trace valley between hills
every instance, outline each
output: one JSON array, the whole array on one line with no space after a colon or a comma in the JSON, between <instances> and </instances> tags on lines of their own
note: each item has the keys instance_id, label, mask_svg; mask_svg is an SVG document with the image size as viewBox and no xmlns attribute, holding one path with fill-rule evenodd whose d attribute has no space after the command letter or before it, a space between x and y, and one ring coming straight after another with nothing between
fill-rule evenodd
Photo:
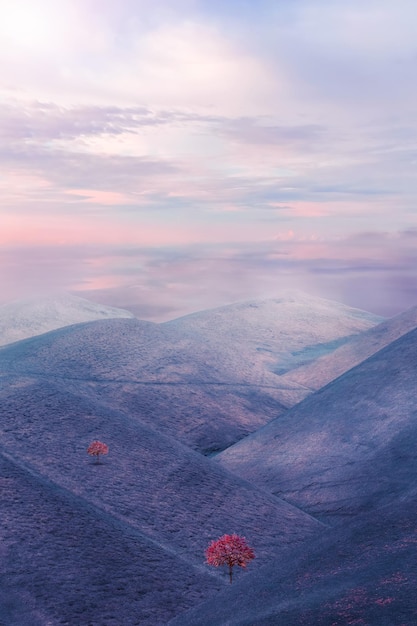
<instances>
[{"instance_id":1,"label":"valley between hills","mask_svg":"<svg viewBox=\"0 0 417 626\"><path fill-rule=\"evenodd\" d=\"M1 511L0 626L310 626L410 626L417 623L416 495L417 447L417 306L391 319L297 292L285 292L275 299L240 302L158 324L136 319L130 312L107 307L65 294L42 300L11 303L0 308L0 458ZM227 532L245 536L257 555L246 569L237 568L232 586L226 572L204 563L207 544ZM109 452L98 465L85 452L93 439L108 444Z\"/></svg>"}]
</instances>

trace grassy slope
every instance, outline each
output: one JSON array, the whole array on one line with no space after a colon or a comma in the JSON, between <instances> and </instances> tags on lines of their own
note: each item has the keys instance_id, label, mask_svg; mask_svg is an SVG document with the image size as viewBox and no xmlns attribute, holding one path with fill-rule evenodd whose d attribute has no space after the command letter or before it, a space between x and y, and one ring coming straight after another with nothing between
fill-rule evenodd
<instances>
[{"instance_id":1,"label":"grassy slope","mask_svg":"<svg viewBox=\"0 0 417 626\"><path fill-rule=\"evenodd\" d=\"M417 384L417 329L402 337L287 412L285 416L272 422L216 457L217 461L235 473L285 498L322 519L351 516L396 501L409 486L417 470L417 459L415 453L417 434L415 391Z\"/></svg>"},{"instance_id":2,"label":"grassy slope","mask_svg":"<svg viewBox=\"0 0 417 626\"><path fill-rule=\"evenodd\" d=\"M48 332L52 330L74 324L101 319L134 317L131 313L122 309L100 305L78 297L63 293L54 296L21 301L16 301L0 306L0 346L4 345Z\"/></svg>"},{"instance_id":3,"label":"grassy slope","mask_svg":"<svg viewBox=\"0 0 417 626\"><path fill-rule=\"evenodd\" d=\"M2 540L0 612L0 623L9 626L101 625L112 626L143 624L153 625L164 623L182 607L187 608L221 586L216 579L182 559L110 515L106 515L88 502L16 462L7 455L0 454L2 497L1 503L2 523Z\"/></svg>"},{"instance_id":4,"label":"grassy slope","mask_svg":"<svg viewBox=\"0 0 417 626\"><path fill-rule=\"evenodd\" d=\"M0 619L10 626L67 625L164 624L172 617L215 593L220 614L230 600L227 576L203 565L203 552L209 541L228 531L245 534L258 556L245 573L238 571L232 593L246 580L245 598L258 580L265 586L262 567L278 572L277 564L297 562L315 536L325 536L330 532L305 513L233 475L213 461L195 453L176 439L207 450L242 436L283 407L274 392L267 391L269 377L279 378L266 369L264 357L253 367L241 355L232 353L236 337L219 359L218 339L210 346L196 329L160 327L135 320L114 320L72 327L12 346L0 352L2 417L0 443L4 450L3 467L8 496L1 502L5 533ZM110 444L110 454L98 467L86 456L86 446L96 437ZM268 610L267 586L257 591L263 610ZM201 624L212 624L201 604ZM291 385L282 384L277 393L291 391ZM318 563L324 546L312 557ZM224 606L218 592L224 587ZM310 607L299 605L296 612Z\"/></svg>"},{"instance_id":5,"label":"grassy slope","mask_svg":"<svg viewBox=\"0 0 417 626\"><path fill-rule=\"evenodd\" d=\"M317 359L312 362L292 370L283 376L284 379L301 385L313 390L317 390L321 388L402 336L416 328L417 324L417 306L410 309L367 330L332 352Z\"/></svg>"},{"instance_id":6,"label":"grassy slope","mask_svg":"<svg viewBox=\"0 0 417 626\"><path fill-rule=\"evenodd\" d=\"M270 559L274 560L286 546L299 543L322 531L322 525L304 513L232 475L204 456L124 415L50 382L17 376L4 378L0 394L2 406L1 446L7 457L8 471L15 476L9 484L9 499L1 500L2 518L9 520L7 542L8 555L2 565L7 588L12 587L18 598L26 598L27 612L22 615L29 620L39 615L56 623L101 626L115 624L163 624L165 619L227 583L227 576L204 565L204 550L210 541L227 532L236 532L246 535L256 549L257 557L251 566L253 572ZM110 453L98 466L86 454L87 445L96 437L110 444ZM10 624L19 625L22 609L18 604L9 611ZM10 469L10 459L17 459L20 468ZM49 574L49 563L55 564Z\"/></svg>"},{"instance_id":7,"label":"grassy slope","mask_svg":"<svg viewBox=\"0 0 417 626\"><path fill-rule=\"evenodd\" d=\"M35 375L41 380L60 380L84 393L86 397L98 398L114 408L121 408L167 435L171 435L197 450L207 453L224 449L284 412L287 406L304 397L308 390L274 373L277 363L281 369L286 362L304 358L302 354L308 347L311 359L321 353L323 343L339 339L375 324L375 320L364 313L324 302L270 302L227 307L158 325L133 319L116 319L72 326L12 345L0 351L0 361L7 372Z\"/></svg>"},{"instance_id":8,"label":"grassy slope","mask_svg":"<svg viewBox=\"0 0 417 626\"><path fill-rule=\"evenodd\" d=\"M170 626L271 626L283 625L288 626L408 626L417 623L417 606L415 600L415 590L417 583L417 538L415 526L417 510L415 488L393 506L385 507L323 533L307 545L293 550L288 559L281 560L258 571L218 594L215 603L205 601L169 622Z\"/></svg>"}]
</instances>

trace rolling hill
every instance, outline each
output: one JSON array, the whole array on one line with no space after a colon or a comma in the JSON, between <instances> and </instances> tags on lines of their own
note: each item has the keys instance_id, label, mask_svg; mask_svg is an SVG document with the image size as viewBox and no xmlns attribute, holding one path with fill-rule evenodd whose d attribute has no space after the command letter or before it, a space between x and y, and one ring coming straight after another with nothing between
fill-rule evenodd
<instances>
[{"instance_id":1,"label":"rolling hill","mask_svg":"<svg viewBox=\"0 0 417 626\"><path fill-rule=\"evenodd\" d=\"M73 324L101 319L118 318L130 318L135 317L129 312L124 310L93 303L81 298L64 293L58 295L42 298L35 298L28 300L16 301L0 306L0 346L45 333L58 328Z\"/></svg>"},{"instance_id":2,"label":"rolling hill","mask_svg":"<svg viewBox=\"0 0 417 626\"><path fill-rule=\"evenodd\" d=\"M216 459L222 466L300 507L323 520L349 517L397 501L408 488L417 470L417 458L415 452L417 441L417 427L415 393L417 382L417 329L414 329L309 397L282 416L218 455Z\"/></svg>"},{"instance_id":3,"label":"rolling hill","mask_svg":"<svg viewBox=\"0 0 417 626\"><path fill-rule=\"evenodd\" d=\"M413 395L417 380L417 329L404 334L405 320L383 334L401 332L401 337L315 393L289 377L326 354L346 348L358 337L378 336L377 317L333 303L287 294L281 299L240 303L158 324L129 318L95 320L60 328L0 348L0 440L1 498L0 624L10 626L114 626L125 625L162 626L248 626L356 624L410 626L416 616L415 517L416 434ZM245 571L237 570L233 586L228 583L227 573L204 564L204 550L212 539L234 531L247 537L257 556ZM108 443L111 452L97 465L85 451L94 438Z\"/></svg>"},{"instance_id":4,"label":"rolling hill","mask_svg":"<svg viewBox=\"0 0 417 626\"><path fill-rule=\"evenodd\" d=\"M287 626L327 626L335 624L358 624L372 626L409 626L417 621L417 608L414 591L417 581L417 541L415 521L417 513L415 477L417 468L417 425L415 403L415 390L417 379L417 328L394 341L302 402L282 416L215 457L222 466L302 508L330 525L328 529L305 545L293 547L287 559L266 566L232 588L221 592L214 603L205 601L169 622L170 626L274 626L281 623ZM394 321L394 337L413 313L408 312Z\"/></svg>"},{"instance_id":5,"label":"rolling hill","mask_svg":"<svg viewBox=\"0 0 417 626\"><path fill-rule=\"evenodd\" d=\"M381 319L364 312L321 299L295 294L274 300L252 301L203 312L161 324L132 319L108 319L63 328L4 348L0 354L0 362L6 370L64 381L89 397L91 393L115 408L119 407L165 434L174 436L186 444L206 454L221 451L276 417L311 392L305 386L283 379L282 372L318 357L376 324Z\"/></svg>"},{"instance_id":6,"label":"rolling hill","mask_svg":"<svg viewBox=\"0 0 417 626\"><path fill-rule=\"evenodd\" d=\"M280 401L275 388L252 385L240 380L238 373L228 372L222 365L221 354L217 360L216 370L208 368L205 378L205 358L200 350L194 359L194 348L159 325L132 319L120 319L94 322L65 328L4 347L0 352L0 370L35 377L40 381L54 381L90 399L95 398L113 408L119 408L151 427L205 453L226 447L284 411L285 407Z\"/></svg>"},{"instance_id":7,"label":"rolling hill","mask_svg":"<svg viewBox=\"0 0 417 626\"><path fill-rule=\"evenodd\" d=\"M121 626L119 624L162 624L178 612L179 607L186 609L221 587L221 583L209 572L195 566L179 555L100 509L96 509L88 501L49 480L24 463L16 461L15 457L1 452L0 456L1 488L2 539L0 573L0 624L7 626L39 626L65 624Z\"/></svg>"},{"instance_id":8,"label":"rolling hill","mask_svg":"<svg viewBox=\"0 0 417 626\"><path fill-rule=\"evenodd\" d=\"M39 624L164 624L168 619L228 584L226 577L204 565L204 550L210 541L227 532L247 533L252 539L257 555L252 572L271 559L276 559L285 547L302 542L323 529L323 525L307 514L231 474L207 458L123 413L65 387L65 383L17 375L3 375L0 396L2 407L0 458L3 465L2 482L2 555L0 571L5 584L0 601L0 620L6 620L7 625ZM86 454L88 443L98 438L109 444L111 453L98 466Z\"/></svg>"},{"instance_id":9,"label":"rolling hill","mask_svg":"<svg viewBox=\"0 0 417 626\"><path fill-rule=\"evenodd\" d=\"M368 358L387 345L417 327L417 307L414 307L394 317L384 321L353 338L347 343L337 348L332 352L322 356L312 362L301 366L285 374L283 378L290 382L297 383L312 390L319 389L361 362Z\"/></svg>"},{"instance_id":10,"label":"rolling hill","mask_svg":"<svg viewBox=\"0 0 417 626\"><path fill-rule=\"evenodd\" d=\"M178 335L192 341L199 350L209 349L217 364L220 354L229 372L237 372L240 379L252 383L282 385L283 375L307 363L314 362L321 356L331 352L382 321L381 317L331 301L312 296L296 291L286 291L279 298L242 302L193 314L164 323L164 327L176 331ZM291 396L298 393L289 386L285 404L293 404L301 398Z\"/></svg>"},{"instance_id":11,"label":"rolling hill","mask_svg":"<svg viewBox=\"0 0 417 626\"><path fill-rule=\"evenodd\" d=\"M215 598L204 601L170 621L168 626L314 626L411 626L417 622L417 606L415 602L417 542L415 523L417 512L415 488L392 506L384 507L326 531L303 546L296 547L284 558L268 564L263 568L247 577L243 577L234 585L217 593Z\"/></svg>"}]
</instances>

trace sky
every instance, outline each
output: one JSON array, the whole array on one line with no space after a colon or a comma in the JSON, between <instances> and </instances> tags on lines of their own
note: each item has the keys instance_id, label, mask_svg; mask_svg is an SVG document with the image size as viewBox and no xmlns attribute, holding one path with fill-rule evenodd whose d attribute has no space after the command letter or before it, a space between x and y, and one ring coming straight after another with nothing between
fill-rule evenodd
<instances>
[{"instance_id":1,"label":"sky","mask_svg":"<svg viewBox=\"0 0 417 626\"><path fill-rule=\"evenodd\" d=\"M0 0L0 304L63 290L105 304L127 308L143 319L161 321L199 310L248 299L273 297L291 287L389 317L417 304L417 37L417 2L407 0L152 0Z\"/></svg>"}]
</instances>

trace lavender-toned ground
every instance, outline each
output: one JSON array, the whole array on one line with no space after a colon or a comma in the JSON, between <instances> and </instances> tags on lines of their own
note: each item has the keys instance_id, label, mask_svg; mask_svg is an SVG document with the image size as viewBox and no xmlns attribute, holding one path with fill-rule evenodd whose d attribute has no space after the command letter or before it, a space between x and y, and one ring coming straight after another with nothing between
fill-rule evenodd
<instances>
[{"instance_id":1,"label":"lavender-toned ground","mask_svg":"<svg viewBox=\"0 0 417 626\"><path fill-rule=\"evenodd\" d=\"M296 367L282 377L289 382L297 383L312 390L317 390L324 386L353 367L357 365L417 326L417 307L413 307L403 313L384 321L361 333L334 350L309 363Z\"/></svg>"},{"instance_id":2,"label":"lavender-toned ground","mask_svg":"<svg viewBox=\"0 0 417 626\"><path fill-rule=\"evenodd\" d=\"M338 526L329 528L307 545L292 550L287 558L267 563L264 568L240 579L236 584L216 595L216 600L205 601L169 622L171 626L412 626L417 623L417 603L415 597L417 580L416 489L393 506L385 507Z\"/></svg>"},{"instance_id":3,"label":"lavender-toned ground","mask_svg":"<svg viewBox=\"0 0 417 626\"><path fill-rule=\"evenodd\" d=\"M22 463L17 463L8 455L0 454L0 462L2 495L0 623L5 626L104 625L111 626L165 623L181 606L185 609L221 587L221 582L206 572L127 525L120 522L117 517L95 508L85 499L47 479Z\"/></svg>"},{"instance_id":4,"label":"lavender-toned ground","mask_svg":"<svg viewBox=\"0 0 417 626\"><path fill-rule=\"evenodd\" d=\"M288 411L284 416L273 421L215 457L222 466L300 507L324 521L347 518L386 505L393 505L408 490L417 471L417 417L416 402L417 374L417 328L395 341Z\"/></svg>"},{"instance_id":5,"label":"lavender-toned ground","mask_svg":"<svg viewBox=\"0 0 417 626\"><path fill-rule=\"evenodd\" d=\"M0 571L0 626L129 626L133 624L187 626L317 625L408 626L417 622L414 590L417 582L416 567L415 501L416 439L414 399L417 333L395 321L397 341L389 343L386 322L376 326L377 318L332 303L287 295L282 301L239 304L158 325L133 319L106 319L64 328L0 348L0 466L2 533ZM336 355L342 342L347 348L361 332L384 338L386 348L315 394L286 377L327 353ZM228 532L246 536L256 555L246 571L237 569L231 586L226 572L204 564L204 550L211 541ZM86 454L88 445L96 438L110 445L109 454L98 464ZM297 393L307 399L289 410Z\"/></svg>"},{"instance_id":6,"label":"lavender-toned ground","mask_svg":"<svg viewBox=\"0 0 417 626\"><path fill-rule=\"evenodd\" d=\"M305 386L285 380L281 373L331 351L377 323L381 318L336 303L299 294L289 294L280 299L242 303L191 315L161 325L134 319L111 319L68 327L3 348L0 358L6 371L32 375L51 381L64 380L66 390L72 385L78 393L83 391L88 398L94 397L114 408L122 408L148 425L207 454L224 449L271 420L311 392ZM71 304L71 311L79 306L77 301ZM36 326L43 326L38 318Z\"/></svg>"},{"instance_id":7,"label":"lavender-toned ground","mask_svg":"<svg viewBox=\"0 0 417 626\"><path fill-rule=\"evenodd\" d=\"M103 305L99 305L84 299L64 293L57 295L20 301L16 301L0 306L0 346L54 330L68 325L101 319L128 318L135 317L128 311Z\"/></svg>"}]
</instances>

